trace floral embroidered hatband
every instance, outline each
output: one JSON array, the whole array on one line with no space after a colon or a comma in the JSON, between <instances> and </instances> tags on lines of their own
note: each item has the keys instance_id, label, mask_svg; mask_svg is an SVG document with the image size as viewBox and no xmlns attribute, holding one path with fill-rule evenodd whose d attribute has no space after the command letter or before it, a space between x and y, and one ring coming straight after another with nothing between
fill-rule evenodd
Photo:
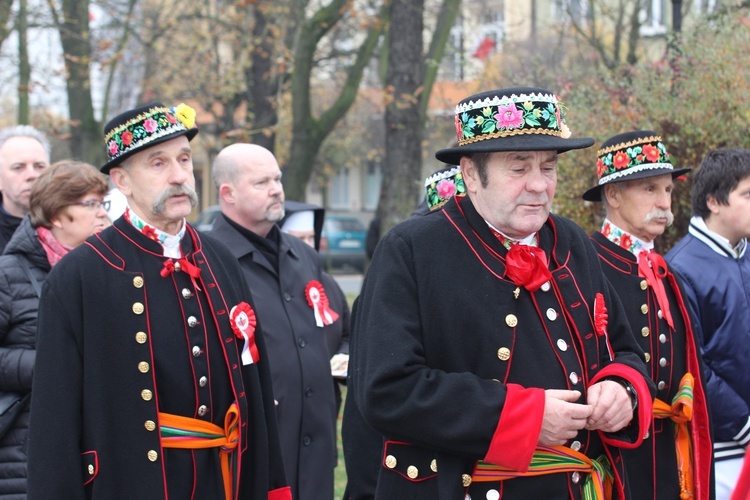
<instances>
[{"instance_id":1,"label":"floral embroidered hatband","mask_svg":"<svg viewBox=\"0 0 750 500\"><path fill-rule=\"evenodd\" d=\"M437 210L451 198L457 195L459 196L465 194L466 189L459 165L450 169L436 173L426 179L425 183L426 195L426 201L430 210Z\"/></svg>"},{"instance_id":2,"label":"floral embroidered hatband","mask_svg":"<svg viewBox=\"0 0 750 500\"><path fill-rule=\"evenodd\" d=\"M673 169L670 156L659 136L651 136L640 139L614 145L598 151L597 168L597 173L600 185L613 181L621 177L645 170L652 169Z\"/></svg>"},{"instance_id":3,"label":"floral embroidered hatband","mask_svg":"<svg viewBox=\"0 0 750 500\"><path fill-rule=\"evenodd\" d=\"M132 150L136 150L158 138L177 132L189 130L195 126L195 111L189 106L183 103L175 108L159 107L152 108L110 131L105 138L108 160L113 160Z\"/></svg>"},{"instance_id":4,"label":"floral embroidered hatband","mask_svg":"<svg viewBox=\"0 0 750 500\"><path fill-rule=\"evenodd\" d=\"M566 138L570 137L571 133L564 121L564 107L553 94L537 94L533 93L490 98L459 104L456 109L455 123L459 145L464 145L488 139L528 134L543 134Z\"/></svg>"}]
</instances>

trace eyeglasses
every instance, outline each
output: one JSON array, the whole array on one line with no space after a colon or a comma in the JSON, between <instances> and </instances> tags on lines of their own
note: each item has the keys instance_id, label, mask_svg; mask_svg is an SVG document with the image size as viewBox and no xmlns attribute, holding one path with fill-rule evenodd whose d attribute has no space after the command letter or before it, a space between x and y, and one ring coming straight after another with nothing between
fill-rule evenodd
<instances>
[{"instance_id":1,"label":"eyeglasses","mask_svg":"<svg viewBox=\"0 0 750 500\"><path fill-rule=\"evenodd\" d=\"M79 202L73 203L71 205L83 206L97 211L100 207L104 207L105 211L108 211L110 206L110 200L103 201L97 200L87 200Z\"/></svg>"}]
</instances>

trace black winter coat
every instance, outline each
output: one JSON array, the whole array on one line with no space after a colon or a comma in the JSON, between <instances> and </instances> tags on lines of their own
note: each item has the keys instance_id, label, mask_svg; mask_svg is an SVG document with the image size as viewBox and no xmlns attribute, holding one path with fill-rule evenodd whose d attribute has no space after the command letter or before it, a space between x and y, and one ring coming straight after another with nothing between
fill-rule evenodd
<instances>
[{"instance_id":1,"label":"black winter coat","mask_svg":"<svg viewBox=\"0 0 750 500\"><path fill-rule=\"evenodd\" d=\"M33 275L41 285L50 269L46 254L30 223L29 218L25 217L5 249L5 254L0 257L0 390L20 392L27 395L31 390L32 378L36 355L36 336L39 299L36 292L18 259L25 259ZM11 429L0 442L0 498L26 498L26 444L28 435L29 399Z\"/></svg>"},{"instance_id":2,"label":"black winter coat","mask_svg":"<svg viewBox=\"0 0 750 500\"><path fill-rule=\"evenodd\" d=\"M261 321L254 330L258 359L249 365L239 358L245 342L239 342L230 319L232 309L243 302L257 311L236 261L223 245L208 237L199 235L189 226L182 242L183 264L163 256L161 245L146 237L123 218L72 251L54 268L43 285L38 328L38 362L34 376L29 437L28 487L29 499L223 499L218 448L190 449L167 448L161 436L162 413L191 417L222 426L228 407L238 405L237 444L234 453L235 500L291 500L285 481Z\"/></svg>"}]
</instances>

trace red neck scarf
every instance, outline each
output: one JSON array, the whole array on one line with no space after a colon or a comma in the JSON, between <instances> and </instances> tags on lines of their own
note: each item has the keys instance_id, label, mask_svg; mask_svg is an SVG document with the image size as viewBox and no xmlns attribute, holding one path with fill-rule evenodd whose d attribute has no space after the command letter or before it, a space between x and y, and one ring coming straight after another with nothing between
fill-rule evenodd
<instances>
[{"instance_id":1,"label":"red neck scarf","mask_svg":"<svg viewBox=\"0 0 750 500\"><path fill-rule=\"evenodd\" d=\"M62 259L72 248L59 242L54 236L50 230L41 226L37 230L37 236L47 255L51 268Z\"/></svg>"},{"instance_id":2,"label":"red neck scarf","mask_svg":"<svg viewBox=\"0 0 750 500\"><path fill-rule=\"evenodd\" d=\"M640 253L638 260L639 276L643 277L652 288L656 296L657 301L665 319L670 327L674 329L674 326L664 285L662 280L667 277L667 266L662 256L653 251L644 252Z\"/></svg>"}]
</instances>

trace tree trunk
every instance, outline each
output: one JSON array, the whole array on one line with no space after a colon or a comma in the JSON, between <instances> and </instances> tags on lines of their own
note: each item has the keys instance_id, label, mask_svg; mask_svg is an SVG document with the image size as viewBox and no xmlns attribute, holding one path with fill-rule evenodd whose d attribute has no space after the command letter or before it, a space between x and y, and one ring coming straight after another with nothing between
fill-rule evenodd
<instances>
[{"instance_id":1,"label":"tree trunk","mask_svg":"<svg viewBox=\"0 0 750 500\"><path fill-rule=\"evenodd\" d=\"M329 4L322 8L306 21L301 31L295 47L294 60L294 70L291 83L293 124L289 160L284 170L284 186L287 199L294 200L302 200L314 166L314 161L324 140L350 108L356 97L361 79L365 68L376 48L383 31L383 20L387 12L387 1L383 6L378 17L373 22L364 41L359 48L354 61L347 69L345 81L339 94L333 104L317 118L313 117L311 105L311 82L312 72L315 62L314 57L317 44L342 16L345 11L346 0L332 0Z\"/></svg>"},{"instance_id":2,"label":"tree trunk","mask_svg":"<svg viewBox=\"0 0 750 500\"><path fill-rule=\"evenodd\" d=\"M27 40L27 9L28 5L27 0L19 0L19 9L17 19L17 26L19 46L19 74L18 97L18 114L17 118L19 124L29 124L30 117L29 102L29 90L31 69L30 67Z\"/></svg>"},{"instance_id":3,"label":"tree trunk","mask_svg":"<svg viewBox=\"0 0 750 500\"><path fill-rule=\"evenodd\" d=\"M101 127L94 117L91 92L90 75L91 50L90 43L88 1L74 0L62 0L62 20L56 17L62 45L67 75L66 84L67 88L70 123L72 157L98 166L103 163L105 157Z\"/></svg>"},{"instance_id":4,"label":"tree trunk","mask_svg":"<svg viewBox=\"0 0 750 500\"><path fill-rule=\"evenodd\" d=\"M385 234L396 224L408 216L416 208L415 186L421 185L421 143L423 136L423 122L420 118L420 107L422 86L424 79L423 48L423 24L424 0L394 0L390 16L387 83L388 94L392 96L386 107L385 118L385 155L379 208L376 216L380 218L381 234Z\"/></svg>"}]
</instances>

